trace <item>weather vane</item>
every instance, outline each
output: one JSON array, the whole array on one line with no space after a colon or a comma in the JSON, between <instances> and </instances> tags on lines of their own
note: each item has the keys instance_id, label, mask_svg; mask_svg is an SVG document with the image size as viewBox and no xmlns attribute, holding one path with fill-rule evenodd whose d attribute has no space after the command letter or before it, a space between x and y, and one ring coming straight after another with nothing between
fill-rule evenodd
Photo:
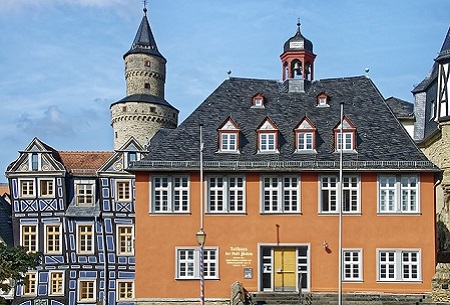
<instances>
[{"instance_id":1,"label":"weather vane","mask_svg":"<svg viewBox=\"0 0 450 305\"><path fill-rule=\"evenodd\" d=\"M143 8L144 6L143 10L146 15L147 10L147 6L148 0L142 0L143 4Z\"/></svg>"}]
</instances>

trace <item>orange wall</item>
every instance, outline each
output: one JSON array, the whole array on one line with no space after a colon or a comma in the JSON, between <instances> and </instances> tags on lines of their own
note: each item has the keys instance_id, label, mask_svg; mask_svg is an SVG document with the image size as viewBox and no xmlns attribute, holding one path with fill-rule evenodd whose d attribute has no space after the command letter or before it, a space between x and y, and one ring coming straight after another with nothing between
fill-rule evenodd
<instances>
[{"instance_id":1,"label":"orange wall","mask_svg":"<svg viewBox=\"0 0 450 305\"><path fill-rule=\"evenodd\" d=\"M246 201L247 211L246 215L205 215L205 230L207 237L205 247L219 247L219 280L207 280L205 284L205 294L207 298L228 298L230 294L230 285L235 281L241 281L248 291L257 291L259 274L258 265L258 244L282 245L291 244L310 244L310 286L312 292L327 291L337 291L338 281L338 217L334 215L318 215L318 173L301 173L301 215L260 215L260 173L247 173ZM417 293L431 291L431 279L434 274L435 261L434 182L433 173L422 173L420 183L421 215L377 215L377 173L361 173L361 215L343 216L343 248L363 248L363 283L343 283L343 291ZM190 178L190 214L184 215L177 214L159 215L149 213L149 177L147 173L137 173L136 178L136 298L197 298L199 294L199 280L175 280L175 246L197 246L195 234L199 229L199 175L193 172ZM421 248L422 274L423 283L376 283L376 248ZM249 263L246 267L253 267L253 279L243 279L243 266L233 266L228 253L232 247L247 248ZM328 243L331 253L327 253L323 247L324 240Z\"/></svg>"}]
</instances>

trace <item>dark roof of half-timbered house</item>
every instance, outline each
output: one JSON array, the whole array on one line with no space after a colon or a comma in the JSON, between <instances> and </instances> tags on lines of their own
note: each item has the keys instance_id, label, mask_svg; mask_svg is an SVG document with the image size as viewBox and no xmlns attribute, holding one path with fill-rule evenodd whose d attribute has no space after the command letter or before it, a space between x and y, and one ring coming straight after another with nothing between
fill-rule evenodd
<instances>
[{"instance_id":1,"label":"dark roof of half-timbered house","mask_svg":"<svg viewBox=\"0 0 450 305\"><path fill-rule=\"evenodd\" d=\"M354 166L370 169L382 167L432 168L436 170L414 143L393 113L371 79L363 76L327 79L310 82L305 82L305 90L301 92L289 92L287 81L232 78L225 81L177 128L171 131L164 130L164 136L156 135L150 143L148 156L133 166L132 171L170 169L174 170L198 168L199 150L199 125L202 124L204 148L203 153L204 166L222 170L239 168L256 169L275 167L287 169L311 168L316 169L319 164L327 168L334 167L339 158L334 146L334 130L340 122L340 104L344 103L344 114L356 127L356 150L344 155L344 161L351 161ZM316 153L297 153L295 147L294 130L303 118L308 118L317 129ZM274 153L259 153L257 149L257 130L261 123L268 118L275 124L279 131L278 151ZM233 119L239 129L239 153L230 153L218 152L219 138L218 128L229 118ZM261 93L265 100L264 107L252 107L252 97ZM323 93L329 97L329 107L318 107L317 96Z\"/></svg>"}]
</instances>

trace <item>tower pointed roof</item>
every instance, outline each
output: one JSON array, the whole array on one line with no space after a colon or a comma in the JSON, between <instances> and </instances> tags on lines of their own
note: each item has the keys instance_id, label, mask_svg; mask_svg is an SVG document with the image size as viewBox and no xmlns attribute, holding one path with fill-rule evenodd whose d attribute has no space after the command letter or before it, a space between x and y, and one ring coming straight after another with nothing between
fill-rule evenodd
<instances>
[{"instance_id":1,"label":"tower pointed roof","mask_svg":"<svg viewBox=\"0 0 450 305\"><path fill-rule=\"evenodd\" d=\"M450 26L447 33L447 34L441 49L439 54L437 58L436 57L436 61L439 61L445 59L450 59Z\"/></svg>"},{"instance_id":2,"label":"tower pointed roof","mask_svg":"<svg viewBox=\"0 0 450 305\"><path fill-rule=\"evenodd\" d=\"M158 50L157 45L151 30L149 22L147 18L147 10L144 6L143 13L144 11L144 16L143 16L135 37L130 49L127 53L124 54L124 58L130 54L146 54L151 55L158 56L166 60Z\"/></svg>"}]
</instances>

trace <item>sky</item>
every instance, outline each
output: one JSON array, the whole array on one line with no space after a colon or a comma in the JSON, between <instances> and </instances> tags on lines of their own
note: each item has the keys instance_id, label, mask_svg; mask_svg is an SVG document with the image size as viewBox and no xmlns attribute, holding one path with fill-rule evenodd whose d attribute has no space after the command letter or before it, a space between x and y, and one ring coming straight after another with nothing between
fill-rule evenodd
<instances>
[{"instance_id":1,"label":"sky","mask_svg":"<svg viewBox=\"0 0 450 305\"><path fill-rule=\"evenodd\" d=\"M150 0L147 5L149 21L159 50L167 60L166 99L180 111L180 123L216 88L227 78L230 70L233 77L281 80L281 55L285 41L295 34L299 18L302 34L314 43L315 63L315 79L356 76L365 74L365 69L369 67L369 75L386 99L391 95L413 103L411 91L428 73L441 47L450 24L450 0L323 0L317 1L295 0ZM143 1L137 0L1 0L0 11L0 109L1 116L0 141L0 183L8 181L3 173L35 137L60 151L113 151L113 133L110 123L109 105L125 97L125 88L123 54L129 50L143 14Z\"/></svg>"}]
</instances>

